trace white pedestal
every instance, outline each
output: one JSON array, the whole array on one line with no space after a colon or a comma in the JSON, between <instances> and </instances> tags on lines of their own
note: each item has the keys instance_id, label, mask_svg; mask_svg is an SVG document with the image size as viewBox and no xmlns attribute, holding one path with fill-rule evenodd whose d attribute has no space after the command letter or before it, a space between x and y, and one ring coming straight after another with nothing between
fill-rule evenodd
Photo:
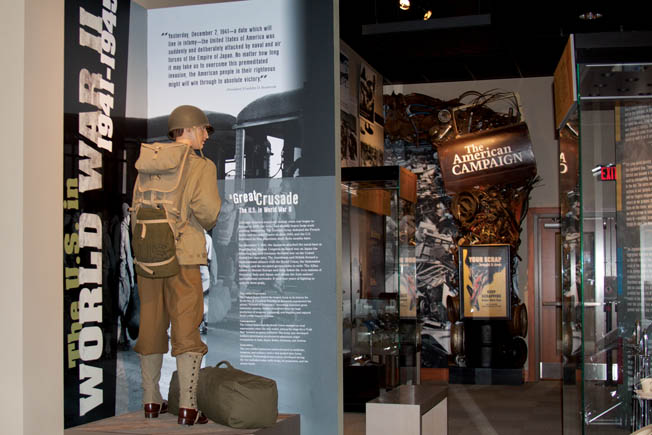
<instances>
[{"instance_id":1,"label":"white pedestal","mask_svg":"<svg viewBox=\"0 0 652 435\"><path fill-rule=\"evenodd\" d=\"M447 387L430 385L403 385L393 390L382 393L380 397L366 403L366 435L447 435Z\"/></svg>"}]
</instances>

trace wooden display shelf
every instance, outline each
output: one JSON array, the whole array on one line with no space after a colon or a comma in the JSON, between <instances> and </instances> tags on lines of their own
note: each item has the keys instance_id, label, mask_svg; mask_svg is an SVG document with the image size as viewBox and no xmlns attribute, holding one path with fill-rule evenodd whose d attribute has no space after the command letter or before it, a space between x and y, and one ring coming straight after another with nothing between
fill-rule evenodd
<instances>
[{"instance_id":1,"label":"wooden display shelf","mask_svg":"<svg viewBox=\"0 0 652 435\"><path fill-rule=\"evenodd\" d=\"M127 435L134 434L143 435L156 434L160 435L187 434L190 427L177 424L177 416L168 413L160 415L157 419L145 419L142 411L138 411L108 418L94 422L70 428L64 431L64 435L118 435L123 434ZM300 435L300 416L296 414L280 414L275 426L258 429L236 429L218 424L211 421L204 425L195 425L191 427L193 435L197 434L208 435Z\"/></svg>"}]
</instances>

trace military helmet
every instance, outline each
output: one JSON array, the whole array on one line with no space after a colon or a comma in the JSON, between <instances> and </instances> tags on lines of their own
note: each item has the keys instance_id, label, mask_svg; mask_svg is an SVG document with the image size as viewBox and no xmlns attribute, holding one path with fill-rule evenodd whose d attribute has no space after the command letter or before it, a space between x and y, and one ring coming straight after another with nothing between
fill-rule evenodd
<instances>
[{"instance_id":1,"label":"military helmet","mask_svg":"<svg viewBox=\"0 0 652 435\"><path fill-rule=\"evenodd\" d=\"M210 124L206 115L201 109L191 105L181 105L173 110L168 119L168 136L172 138L172 130L195 127L206 127L209 136L214 130Z\"/></svg>"}]
</instances>

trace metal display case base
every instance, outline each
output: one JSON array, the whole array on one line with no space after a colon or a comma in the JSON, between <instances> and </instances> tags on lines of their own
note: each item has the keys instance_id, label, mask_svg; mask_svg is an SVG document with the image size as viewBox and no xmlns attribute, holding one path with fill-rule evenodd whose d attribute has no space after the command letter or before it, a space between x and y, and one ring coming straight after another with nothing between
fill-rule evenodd
<instances>
[{"instance_id":1,"label":"metal display case base","mask_svg":"<svg viewBox=\"0 0 652 435\"><path fill-rule=\"evenodd\" d=\"M523 369L508 369L480 368L449 367L449 384L468 384L491 385L519 385L523 384Z\"/></svg>"},{"instance_id":2,"label":"metal display case base","mask_svg":"<svg viewBox=\"0 0 652 435\"><path fill-rule=\"evenodd\" d=\"M343 386L343 397L344 401L343 406L345 412L365 412L365 407L367 402L376 398L381 394L381 390L385 390L384 380L385 365L373 365L363 366L345 366L343 370L344 379Z\"/></svg>"}]
</instances>

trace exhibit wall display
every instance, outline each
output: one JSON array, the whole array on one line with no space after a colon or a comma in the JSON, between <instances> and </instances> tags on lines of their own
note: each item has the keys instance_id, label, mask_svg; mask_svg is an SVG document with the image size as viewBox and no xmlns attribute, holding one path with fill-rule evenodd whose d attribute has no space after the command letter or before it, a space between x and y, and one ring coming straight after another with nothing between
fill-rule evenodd
<instances>
[{"instance_id":1,"label":"exhibit wall display","mask_svg":"<svg viewBox=\"0 0 652 435\"><path fill-rule=\"evenodd\" d=\"M424 320L422 367L448 367L448 356L452 355L460 366L466 366L464 349L453 345L453 335L447 331L462 318L511 319L512 298L520 311L525 310L519 295L517 274L520 228L528 208L529 193L538 179L536 165L528 128L524 121L518 95L513 92L493 89L484 93L469 90L458 97L447 101L421 94L394 94L385 96L386 124L386 163L405 166L418 175L417 232L417 280L419 316ZM461 274L464 270L459 245L509 244L511 251L507 255L509 260L503 297L499 305L500 313L477 313L482 309L474 296L474 310L469 299L464 300L466 287ZM467 283L472 294L478 294L484 283Z\"/></svg>"},{"instance_id":2,"label":"exhibit wall display","mask_svg":"<svg viewBox=\"0 0 652 435\"><path fill-rule=\"evenodd\" d=\"M550 150L556 150L558 145L555 137L553 95L551 91L553 77L537 77L531 78L467 81L440 83L425 83L386 85L383 90L386 97L394 93L403 95L422 94L443 100L451 100L471 90L483 93L498 89L511 90L518 94L528 125L534 153L537 163L537 171L542 181L532 190L529 202L530 208L541 208L558 207L559 194L558 190L559 154ZM415 141L407 141L405 147L399 147L408 151L405 160L413 168L423 167L424 171L419 173L419 198L417 213L417 226L431 223L420 217L421 211L433 210L429 215L441 236L444 223L452 221L452 217L443 220L440 215L445 215L445 211L434 211L444 199L439 195L438 190L441 175L438 168L424 164L416 163L416 150L421 149L421 159L431 165L437 160L437 156L433 156L431 148L417 147ZM441 245L430 242L423 245L428 248L421 253L417 250L418 255L428 255L428 262L422 266L421 261L416 262L419 269L436 265L434 258L442 258L443 266L429 269L425 278L418 277L419 298L424 300L424 294L428 294L428 301L436 298L430 313L439 313L437 319L443 318L446 323L446 300L451 291L444 285L443 292L438 284L445 281L438 277L452 274L449 270L457 268L457 262L444 250L452 245ZM448 330L440 329L440 322L431 314L424 315L424 349L432 349L431 355L438 355L448 350ZM528 281L527 267L522 266L529 263L527 231L521 233L521 243L518 253L520 266L515 271L518 278L519 295L526 304L530 304L535 290ZM386 135L389 129L390 114L386 115L385 129ZM425 350L421 356L425 368L428 363ZM422 199L422 192L432 191L428 199ZM423 176L432 177L434 184L421 179ZM434 357L429 361L440 361L444 358ZM433 343L433 347L426 347L426 340ZM429 281L435 283L434 287L426 286ZM444 253L438 257L436 252L440 252L440 246ZM443 121L448 114L443 113ZM399 146L398 141L392 141Z\"/></svg>"},{"instance_id":3,"label":"exhibit wall display","mask_svg":"<svg viewBox=\"0 0 652 435\"><path fill-rule=\"evenodd\" d=\"M129 290L123 279L130 280L119 271L126 266L123 250L128 248L124 243L125 230L122 205L125 199L126 187L124 180L125 101L127 69L127 49L130 1L103 1L67 1L65 7L64 160L63 196L64 212L64 280L63 287L64 309L64 425L68 427L114 415L115 402L117 334L116 320L126 309L123 292Z\"/></svg>"},{"instance_id":4,"label":"exhibit wall display","mask_svg":"<svg viewBox=\"0 0 652 435\"><path fill-rule=\"evenodd\" d=\"M605 290L605 298L622 297L627 305L623 321L631 328L637 319L652 320L652 289L650 276L652 273L650 241L652 237L652 226L649 221L652 194L648 180L652 170L652 154L649 147L652 136L652 107L648 105L635 106L618 108L615 112L616 120L616 161L621 163L613 167L617 174L618 212L618 246L624 246L622 253L623 269L624 273L617 278L622 282L617 286L619 294L608 294ZM608 180L603 183L612 183L617 182Z\"/></svg>"},{"instance_id":5,"label":"exhibit wall display","mask_svg":"<svg viewBox=\"0 0 652 435\"><path fill-rule=\"evenodd\" d=\"M131 25L137 28L128 44L139 84L130 83L132 105L143 119L128 119L123 148L118 148L120 160L112 187L118 230L123 204L130 205L139 142L166 141L168 113L181 104L192 104L204 110L215 131L207 141L202 153L217 164L217 183L223 205L216 227L205 234L209 261L202 269L205 315L200 330L209 350L202 363L210 367L225 359L235 367L276 380L279 389L279 412L301 414L302 433L327 434L338 433L339 386L341 349L338 316L336 262L338 192L336 188L335 91L336 68L332 2L309 2L300 0L254 0L146 10L134 4ZM115 284L105 289L112 295L112 312L105 313L103 323L111 325L111 342L104 340L106 366L102 384L106 407L103 413L70 420L69 426L108 416L141 409L139 357L132 349L137 337L137 280L132 278L128 251L123 264L116 260ZM176 363L169 353L164 358L160 387L165 398ZM127 298L123 317L117 300L123 289ZM73 39L79 29L67 27L66 32ZM106 191L97 198L108 204ZM80 261L71 255L67 262ZM106 84L98 79L96 88ZM129 18L129 2L124 9ZM75 228L72 220L65 228Z\"/></svg>"}]
</instances>

